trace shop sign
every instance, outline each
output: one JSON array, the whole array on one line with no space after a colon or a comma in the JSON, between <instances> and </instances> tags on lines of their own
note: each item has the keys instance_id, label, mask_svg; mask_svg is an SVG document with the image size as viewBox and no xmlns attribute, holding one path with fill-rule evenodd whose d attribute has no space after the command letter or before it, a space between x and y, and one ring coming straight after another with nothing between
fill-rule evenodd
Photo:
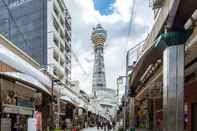
<instances>
[{"instance_id":1,"label":"shop sign","mask_svg":"<svg viewBox=\"0 0 197 131\"><path fill-rule=\"evenodd\" d=\"M159 86L155 86L157 87L154 87L150 89L149 88L148 96L149 94L149 99L156 99L161 98L161 94L162 90L160 89L163 89Z\"/></svg>"},{"instance_id":2,"label":"shop sign","mask_svg":"<svg viewBox=\"0 0 197 131\"><path fill-rule=\"evenodd\" d=\"M33 113L33 108L22 107L18 106L10 105L3 105L3 112L6 113L17 114L28 115L32 115Z\"/></svg>"},{"instance_id":3,"label":"shop sign","mask_svg":"<svg viewBox=\"0 0 197 131\"><path fill-rule=\"evenodd\" d=\"M35 115L36 121L36 129L40 131L41 131L42 127L42 113L37 111L36 111Z\"/></svg>"}]
</instances>

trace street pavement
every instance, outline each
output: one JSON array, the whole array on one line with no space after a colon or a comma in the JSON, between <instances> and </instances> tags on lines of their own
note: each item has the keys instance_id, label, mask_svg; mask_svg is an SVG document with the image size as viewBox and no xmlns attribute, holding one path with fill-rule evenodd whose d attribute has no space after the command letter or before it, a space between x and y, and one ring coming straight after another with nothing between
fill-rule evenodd
<instances>
[{"instance_id":1,"label":"street pavement","mask_svg":"<svg viewBox=\"0 0 197 131\"><path fill-rule=\"evenodd\" d=\"M100 129L101 130L97 130L97 128L95 127L91 128L86 128L80 131L105 131ZM147 131L149 130L143 129L136 129L136 131ZM115 130L113 131L117 131L119 130ZM114 130L109 130L112 131Z\"/></svg>"},{"instance_id":2,"label":"street pavement","mask_svg":"<svg viewBox=\"0 0 197 131\"><path fill-rule=\"evenodd\" d=\"M95 127L91 128L86 128L80 131L105 131L100 129L101 130L97 130L97 128ZM109 130L112 131L114 130ZM116 129L115 131L117 131Z\"/></svg>"}]
</instances>

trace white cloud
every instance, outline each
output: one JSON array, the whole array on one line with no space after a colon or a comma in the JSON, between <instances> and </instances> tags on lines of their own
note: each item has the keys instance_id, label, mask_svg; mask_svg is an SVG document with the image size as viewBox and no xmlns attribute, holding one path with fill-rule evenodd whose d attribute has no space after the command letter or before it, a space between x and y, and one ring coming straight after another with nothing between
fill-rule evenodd
<instances>
[{"instance_id":1,"label":"white cloud","mask_svg":"<svg viewBox=\"0 0 197 131\"><path fill-rule=\"evenodd\" d=\"M106 16L102 16L98 11L94 9L93 0L69 0L65 2L71 13L72 19L72 45L73 49L79 58L81 63L88 74L89 75L84 75L77 63L72 59L72 78L76 80L80 80L80 85L83 90L91 94L93 66L93 58L94 60L93 51L93 46L90 38L92 27L96 25L97 23L101 23L108 32L108 37L106 42L105 55L105 67L107 83L107 88L116 88L116 78L120 75L124 75L125 69L125 53L128 47L127 40L130 14L131 12L132 0L117 0L111 7L115 11L110 15ZM136 0L136 3L135 14L133 18L133 25L131 30L129 47L133 46L135 43L143 39L147 34L153 22L153 16L151 15L151 11L148 6L148 1L140 0Z\"/></svg>"}]
</instances>

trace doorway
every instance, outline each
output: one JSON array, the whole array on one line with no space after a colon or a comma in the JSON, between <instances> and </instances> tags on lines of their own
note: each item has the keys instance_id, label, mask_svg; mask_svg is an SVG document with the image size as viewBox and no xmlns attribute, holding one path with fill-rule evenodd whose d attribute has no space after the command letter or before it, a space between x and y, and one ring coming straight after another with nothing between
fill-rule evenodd
<instances>
[{"instance_id":1,"label":"doorway","mask_svg":"<svg viewBox=\"0 0 197 131\"><path fill-rule=\"evenodd\" d=\"M192 105L192 131L197 131L197 124L195 124L197 121L197 103L193 104Z\"/></svg>"}]
</instances>

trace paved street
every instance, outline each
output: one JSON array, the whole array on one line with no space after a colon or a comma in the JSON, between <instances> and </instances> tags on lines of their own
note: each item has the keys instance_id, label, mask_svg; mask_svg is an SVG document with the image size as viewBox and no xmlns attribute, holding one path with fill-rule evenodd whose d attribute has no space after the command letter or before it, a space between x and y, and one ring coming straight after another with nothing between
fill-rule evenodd
<instances>
[{"instance_id":1,"label":"paved street","mask_svg":"<svg viewBox=\"0 0 197 131\"><path fill-rule=\"evenodd\" d=\"M88 128L81 130L84 131L105 131L103 130L97 130L97 128L95 127L93 128ZM143 129L136 129L136 131L147 131L149 130ZM114 130L109 130L112 131ZM116 129L115 131L117 131Z\"/></svg>"},{"instance_id":2,"label":"paved street","mask_svg":"<svg viewBox=\"0 0 197 131\"><path fill-rule=\"evenodd\" d=\"M81 130L84 131L105 131L100 129L101 130L97 130L97 128L95 127L93 128L88 128ZM112 131L114 130L109 130ZM116 129L116 131L117 131L117 130Z\"/></svg>"}]
</instances>

